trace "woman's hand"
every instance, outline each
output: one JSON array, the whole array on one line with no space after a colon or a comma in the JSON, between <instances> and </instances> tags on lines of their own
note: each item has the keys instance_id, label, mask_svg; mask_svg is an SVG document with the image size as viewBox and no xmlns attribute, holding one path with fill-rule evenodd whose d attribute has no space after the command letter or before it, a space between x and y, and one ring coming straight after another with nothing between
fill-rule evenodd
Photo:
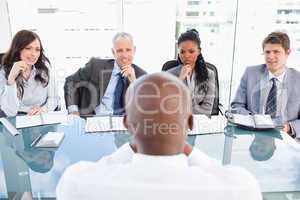
<instances>
[{"instance_id":1,"label":"woman's hand","mask_svg":"<svg viewBox=\"0 0 300 200\"><path fill-rule=\"evenodd\" d=\"M9 74L7 83L9 84L7 85L11 85L15 84L15 81L18 75L21 74L21 76L25 79L27 79L29 77L30 73L30 67L23 61L17 61L19 62L15 62Z\"/></svg>"},{"instance_id":2,"label":"woman's hand","mask_svg":"<svg viewBox=\"0 0 300 200\"><path fill-rule=\"evenodd\" d=\"M179 77L180 80L183 80L188 77L189 78L191 76L193 68L192 70L192 67L189 65L184 65L181 70Z\"/></svg>"},{"instance_id":3,"label":"woman's hand","mask_svg":"<svg viewBox=\"0 0 300 200\"><path fill-rule=\"evenodd\" d=\"M33 106L29 111L27 114L27 115L32 116L33 115L37 115L45 112L47 111L43 108L39 106Z\"/></svg>"}]
</instances>

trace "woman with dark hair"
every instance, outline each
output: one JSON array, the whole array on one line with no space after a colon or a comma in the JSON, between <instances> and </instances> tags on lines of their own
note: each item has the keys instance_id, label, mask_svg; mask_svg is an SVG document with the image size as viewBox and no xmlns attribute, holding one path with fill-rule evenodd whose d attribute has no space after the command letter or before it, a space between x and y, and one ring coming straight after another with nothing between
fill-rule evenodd
<instances>
[{"instance_id":1,"label":"woman with dark hair","mask_svg":"<svg viewBox=\"0 0 300 200\"><path fill-rule=\"evenodd\" d=\"M211 115L215 96L215 76L213 71L206 66L204 59L201 53L201 49L200 45L201 43L198 32L194 29L182 33L178 39L179 57L178 59L181 64L176 67L167 71L179 77L189 88L191 92L192 98L193 114L202 114Z\"/></svg>"},{"instance_id":2,"label":"woman with dark hair","mask_svg":"<svg viewBox=\"0 0 300 200\"><path fill-rule=\"evenodd\" d=\"M50 63L48 59L44 54L44 51L39 36L34 32L26 30L20 30L14 37L9 49L2 58L0 69L0 108L9 116L14 116L19 112L26 113L29 115L34 115L49 111L53 111L58 105L59 101L54 84L54 76L50 75L50 72L48 66Z\"/></svg>"}]
</instances>

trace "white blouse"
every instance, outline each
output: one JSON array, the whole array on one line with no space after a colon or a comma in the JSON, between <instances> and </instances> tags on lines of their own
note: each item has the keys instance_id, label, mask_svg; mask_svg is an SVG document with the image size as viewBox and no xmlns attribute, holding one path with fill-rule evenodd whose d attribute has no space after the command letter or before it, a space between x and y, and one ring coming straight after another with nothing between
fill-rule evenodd
<instances>
[{"instance_id":1,"label":"white blouse","mask_svg":"<svg viewBox=\"0 0 300 200\"><path fill-rule=\"evenodd\" d=\"M35 80L34 78L36 74L36 69L37 68L33 67L29 79L25 82L24 89L24 93L22 99L19 99L17 95L17 89L16 84L10 85L7 84L7 80L5 77L5 73L3 69L0 70L0 108L9 116L15 116L19 112L29 112L33 106L40 106L47 111L53 111L59 104L59 99L56 86L55 85L55 81L54 72L53 74L49 68L49 77L50 79L48 84L45 88L41 82Z\"/></svg>"}]
</instances>

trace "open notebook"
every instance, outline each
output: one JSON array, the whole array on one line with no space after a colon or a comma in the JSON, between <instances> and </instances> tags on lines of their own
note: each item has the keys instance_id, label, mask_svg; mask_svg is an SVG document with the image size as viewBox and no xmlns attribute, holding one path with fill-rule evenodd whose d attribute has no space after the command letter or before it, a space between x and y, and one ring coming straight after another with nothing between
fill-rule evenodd
<instances>
[{"instance_id":1,"label":"open notebook","mask_svg":"<svg viewBox=\"0 0 300 200\"><path fill-rule=\"evenodd\" d=\"M98 116L94 117L88 117L86 120L85 132L101 132L120 131L124 131L128 130L124 127L123 122L123 117L119 116Z\"/></svg>"},{"instance_id":2,"label":"open notebook","mask_svg":"<svg viewBox=\"0 0 300 200\"><path fill-rule=\"evenodd\" d=\"M221 115L211 116L211 118L210 118L205 115L193 115L194 119L194 125L193 130L189 131L188 134L189 135L209 134L218 133L223 133L224 131L224 129L227 123L227 120L225 116Z\"/></svg>"},{"instance_id":3,"label":"open notebook","mask_svg":"<svg viewBox=\"0 0 300 200\"><path fill-rule=\"evenodd\" d=\"M35 140L31 145L31 146L43 148L55 148L59 147L63 140L65 136L66 135L62 132L48 132L48 133L42 136L42 135Z\"/></svg>"},{"instance_id":4,"label":"open notebook","mask_svg":"<svg viewBox=\"0 0 300 200\"><path fill-rule=\"evenodd\" d=\"M221 133L223 132L227 122L226 118L223 116L213 116L210 118L204 115L194 115L194 126L193 130L188 132L189 135L207 134L214 133ZM124 131L128 130L124 127L123 122L123 117L115 116L98 116L96 117L91 117L87 118L85 129L86 132L101 132L120 131Z\"/></svg>"},{"instance_id":5,"label":"open notebook","mask_svg":"<svg viewBox=\"0 0 300 200\"><path fill-rule=\"evenodd\" d=\"M50 112L48 113L43 113L39 115L29 116L26 115L22 116L17 116L16 119L16 128L23 128L37 126L51 124L66 123L67 121L67 115L63 113L59 112Z\"/></svg>"},{"instance_id":6,"label":"open notebook","mask_svg":"<svg viewBox=\"0 0 300 200\"><path fill-rule=\"evenodd\" d=\"M231 118L228 118L229 121L241 127L249 129L259 130L270 129L275 128L275 124L274 124L270 115L257 114L253 115L246 115L236 114L232 114Z\"/></svg>"}]
</instances>

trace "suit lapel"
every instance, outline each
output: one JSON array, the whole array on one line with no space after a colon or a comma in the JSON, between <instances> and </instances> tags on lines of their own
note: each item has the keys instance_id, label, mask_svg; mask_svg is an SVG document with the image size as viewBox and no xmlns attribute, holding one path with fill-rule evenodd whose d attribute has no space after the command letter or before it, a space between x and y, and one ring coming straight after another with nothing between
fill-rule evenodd
<instances>
[{"instance_id":1,"label":"suit lapel","mask_svg":"<svg viewBox=\"0 0 300 200\"><path fill-rule=\"evenodd\" d=\"M283 80L282 92L281 96L282 94L282 106L281 108L283 113L285 113L287 109L287 103L288 99L292 99L290 98L292 95L293 90L292 88L293 82L292 84L293 79L292 81L290 77L291 76L291 72L289 68L288 69L287 67L285 76ZM283 116L285 116L284 114Z\"/></svg>"},{"instance_id":2,"label":"suit lapel","mask_svg":"<svg viewBox=\"0 0 300 200\"><path fill-rule=\"evenodd\" d=\"M264 86L265 88L268 82L268 71L265 65L262 66L262 67L259 75L255 77L256 82L259 83L254 86L253 100L254 102L253 106L253 110L257 113L263 113L264 109L264 96L262 93L263 90L264 92Z\"/></svg>"}]
</instances>

